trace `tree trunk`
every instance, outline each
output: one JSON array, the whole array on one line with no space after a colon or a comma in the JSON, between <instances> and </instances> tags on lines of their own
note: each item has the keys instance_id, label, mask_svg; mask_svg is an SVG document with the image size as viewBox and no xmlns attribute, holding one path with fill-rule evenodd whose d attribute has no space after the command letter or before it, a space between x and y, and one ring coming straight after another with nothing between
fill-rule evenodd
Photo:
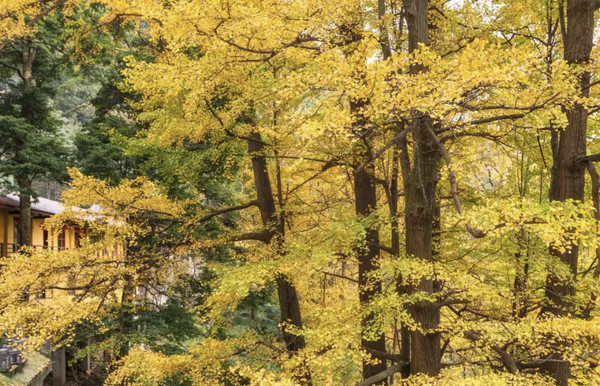
<instances>
[{"instance_id":1,"label":"tree trunk","mask_svg":"<svg viewBox=\"0 0 600 386\"><path fill-rule=\"evenodd\" d=\"M263 225L268 231L268 243L275 240L281 253L285 253L283 245L284 237L284 226L285 222L280 219L277 213L265 157L263 153L265 147L259 132L254 132L249 135L248 148L251 158L258 204ZM280 312L281 331L288 352L292 355L306 346L304 337L291 332L287 325L291 325L296 330L302 330L302 320L297 291L291 281L284 275L279 275L276 280ZM310 375L305 368L304 373L298 379L310 383Z\"/></svg>"},{"instance_id":2,"label":"tree trunk","mask_svg":"<svg viewBox=\"0 0 600 386\"><path fill-rule=\"evenodd\" d=\"M581 160L586 154L586 138L588 113L584 105L577 103L571 108L566 110L568 123L566 129L560 132L551 177L550 201L563 201L571 199L583 202L586 165ZM575 65L585 63L589 60L593 42L594 20L594 0L569 0L567 4L567 32L564 44L564 58L570 64ZM550 303L544 310L559 315L567 312L573 307L568 302L567 297L574 295L574 287L550 273L548 277L546 287L546 295ZM551 253L567 265L574 276L577 272L579 246L575 242L568 251L562 253L555 249L551 248ZM579 77L581 96L589 96L590 72L583 72Z\"/></svg>"},{"instance_id":3,"label":"tree trunk","mask_svg":"<svg viewBox=\"0 0 600 386\"><path fill-rule=\"evenodd\" d=\"M586 137L588 113L584 105L576 103L571 107L565 107L568 123L566 129L560 132L557 146L555 150L551 179L550 200L555 201L564 201L571 199L583 202L586 164L581 160L586 154ZM564 43L564 58L571 65L583 64L589 61L591 50L593 45L595 0L567 0L567 31ZM573 311L574 307L569 298L575 294L575 289L571 283L567 283L551 271L547 277L545 293L548 301L542 312L557 315L564 315ZM542 370L554 377L558 385L566 385L570 376L569 363L555 355L556 360L543 365ZM576 276L578 268L578 246L575 242L568 251L561 252L551 247L550 252L568 266L571 274ZM584 70L579 77L580 95L589 96L590 73Z\"/></svg>"},{"instance_id":4,"label":"tree trunk","mask_svg":"<svg viewBox=\"0 0 600 386\"><path fill-rule=\"evenodd\" d=\"M389 199L389 207L391 218L391 247L393 255L397 258L400 258L400 234L398 216L399 216L398 209L399 192L398 191L398 181L400 169L401 145L394 148L392 164L391 179ZM399 330L400 334L399 340L400 344L400 359L405 363L410 363L410 332L406 323L402 323ZM403 283L402 275L398 273L397 282L397 292L401 295L406 294L408 289ZM410 375L410 366L403 366L401 373L402 378L408 378ZM405 140L402 144L406 145Z\"/></svg>"},{"instance_id":5,"label":"tree trunk","mask_svg":"<svg viewBox=\"0 0 600 386\"><path fill-rule=\"evenodd\" d=\"M431 122L430 117L414 118L414 149L413 166L410 176L405 182L406 253L410 257L421 259L430 262L434 262L434 237L437 207L436 189L439 165L441 158L437 145L429 133ZM438 374L441 360L440 341L440 335L437 329L440 318L439 308L436 302L422 300L410 306L410 313L419 329L411 331L411 374L421 373L433 376ZM437 281L432 278L422 278L418 286L412 290L431 294L439 290Z\"/></svg>"},{"instance_id":6,"label":"tree trunk","mask_svg":"<svg viewBox=\"0 0 600 386\"><path fill-rule=\"evenodd\" d=\"M357 255L359 267L359 300L362 306L367 306L377 294L381 293L382 287L381 282L369 277L377 268L379 237L377 226L368 224L364 240L357 249ZM356 169L354 175L355 209L357 215L367 217L372 213L376 206L376 188L373 176L373 167L367 167L360 170ZM380 326L373 326L375 320L372 314L367 314L362 321L363 331L361 339L361 345L363 349L386 352L385 337ZM382 360L376 364L363 362L363 380L386 370L386 362ZM367 335L364 331L376 331L375 336ZM388 384L385 380L378 384Z\"/></svg>"},{"instance_id":7,"label":"tree trunk","mask_svg":"<svg viewBox=\"0 0 600 386\"><path fill-rule=\"evenodd\" d=\"M33 65L36 51L34 47L26 45L22 53L22 66L23 88L23 93L21 105L21 117L25 119L29 124L33 124L34 117L33 114L33 97L32 95L34 86L33 69ZM19 215L20 219L18 233L19 231L19 246L31 246L31 190L32 182L29 176L15 176L19 187L20 211ZM22 147L27 146L23 142ZM24 158L21 162L25 162Z\"/></svg>"},{"instance_id":8,"label":"tree trunk","mask_svg":"<svg viewBox=\"0 0 600 386\"><path fill-rule=\"evenodd\" d=\"M376 295L381 293L382 289L381 281L371 278L372 273L377 269L377 261L379 254L379 235L378 226L369 221L366 226L364 239L360 240L356 249L359 270L358 274L359 296L361 307L367 307ZM355 210L356 215L361 218L367 218L377 207L376 183L374 177L374 168L372 163L364 167L356 167L353 171L354 180ZM361 335L361 347L367 351L375 350L382 353L386 352L385 336L381 325L377 325L373 314L369 313L364 315L361 321L362 328ZM365 137L365 132L368 121L362 114L362 110L369 102L365 100L350 100L350 110L354 120L352 129L355 136L362 139L362 148L358 150L364 152L358 156L360 166L370 158L368 143L370 138ZM386 370L387 366L385 360L381 359L375 364L370 361L363 361L363 379L367 379ZM387 378L376 384L387 385Z\"/></svg>"},{"instance_id":9,"label":"tree trunk","mask_svg":"<svg viewBox=\"0 0 600 386\"><path fill-rule=\"evenodd\" d=\"M389 190L388 203L391 219L391 244L392 254L398 259L400 255L400 237L398 217L398 200L399 196L398 189L398 180L400 169L400 146L395 146L393 152L391 178ZM391 43L385 21L387 13L385 0L378 0L377 4L378 10L378 17L380 24L380 35L379 39L382 50L382 54L383 60L387 60L391 57L392 53ZM410 333L405 323L400 326L400 357L403 362L410 363ZM399 273L397 280L397 292L401 295L406 293L406 287L402 283L402 278ZM402 379L410 377L410 366L403 366L401 372ZM397 129L403 129L405 125L399 125ZM405 138L403 138L403 144L406 145Z\"/></svg>"},{"instance_id":10,"label":"tree trunk","mask_svg":"<svg viewBox=\"0 0 600 386\"><path fill-rule=\"evenodd\" d=\"M17 182L20 188L19 197L20 201L19 208L20 215L18 232L19 236L19 246L31 246L31 223L32 219L31 212L31 196L29 192L31 191L31 180L27 178L18 178Z\"/></svg>"},{"instance_id":11,"label":"tree trunk","mask_svg":"<svg viewBox=\"0 0 600 386\"><path fill-rule=\"evenodd\" d=\"M437 144L433 136L432 119L426 115L417 112L412 116L413 134L413 163L412 170L404 170L402 174L407 176L404 181L406 235L406 252L408 256L430 262L434 260L434 234L438 231L439 223L436 219L437 207L436 186L439 178L438 174L441 155ZM441 359L440 334L437 330L440 319L439 307L436 302L423 300L411 305L410 313L418 328L411 332L411 359L410 370L412 374L420 373L434 376L439 373ZM412 54L421 44L428 45L428 0L404 0L408 30L409 50ZM422 278L414 291L431 294L439 290L439 283L432 278ZM413 65L410 69L411 73L426 72L427 68L420 65Z\"/></svg>"}]
</instances>

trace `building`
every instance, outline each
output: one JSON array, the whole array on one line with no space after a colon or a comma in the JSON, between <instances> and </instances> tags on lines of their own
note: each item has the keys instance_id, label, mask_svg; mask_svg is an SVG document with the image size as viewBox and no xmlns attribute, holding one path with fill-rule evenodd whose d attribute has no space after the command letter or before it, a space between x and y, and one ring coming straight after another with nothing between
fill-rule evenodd
<instances>
[{"instance_id":1,"label":"building","mask_svg":"<svg viewBox=\"0 0 600 386\"><path fill-rule=\"evenodd\" d=\"M47 375L52 372L54 385L66 385L66 368L65 349L44 353L29 352L27 361L21 362L16 366L6 363L4 368L0 367L0 385L42 385ZM52 232L41 227L45 220L51 216L61 212L65 209L59 202L44 198L39 198L31 203L31 243L33 247L55 250L61 250L70 249L78 246L83 230L70 226L66 226L59 232ZM0 196L0 257L7 257L17 252L20 244L19 225L19 208L20 200L17 195L8 194ZM7 355L0 355L0 366ZM13 351L20 355L20 350L14 349ZM1 346L0 351L8 350ZM15 371L6 371L14 367Z\"/></svg>"},{"instance_id":2,"label":"building","mask_svg":"<svg viewBox=\"0 0 600 386\"><path fill-rule=\"evenodd\" d=\"M43 229L42 224L47 218L64 210L63 206L59 202L43 198L39 198L31 204L32 219L31 230L31 243L33 247L57 250L70 249L78 245L82 230L73 227L65 226L61 232L53 232ZM17 195L9 194L0 196L0 257L5 257L17 252L19 245L19 198Z\"/></svg>"}]
</instances>

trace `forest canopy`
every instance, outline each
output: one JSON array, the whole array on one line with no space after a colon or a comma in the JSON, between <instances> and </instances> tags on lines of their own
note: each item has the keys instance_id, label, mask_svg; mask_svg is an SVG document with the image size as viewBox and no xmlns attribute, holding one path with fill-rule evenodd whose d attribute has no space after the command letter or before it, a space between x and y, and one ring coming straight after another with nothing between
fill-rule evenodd
<instances>
[{"instance_id":1,"label":"forest canopy","mask_svg":"<svg viewBox=\"0 0 600 386\"><path fill-rule=\"evenodd\" d=\"M24 350L37 351L46 343L69 357L67 377L73 384L208 385L383 385L600 384L600 179L596 164L600 162L598 0L45 0L3 0L0 25L0 196L19 198L17 207L4 215L0 246L13 248L0 259L0 332L3 341L18 339ZM57 198L60 191L61 210L46 219L35 206L40 197ZM73 232L72 245L63 240L68 230ZM45 242L58 236L56 249Z\"/></svg>"}]
</instances>

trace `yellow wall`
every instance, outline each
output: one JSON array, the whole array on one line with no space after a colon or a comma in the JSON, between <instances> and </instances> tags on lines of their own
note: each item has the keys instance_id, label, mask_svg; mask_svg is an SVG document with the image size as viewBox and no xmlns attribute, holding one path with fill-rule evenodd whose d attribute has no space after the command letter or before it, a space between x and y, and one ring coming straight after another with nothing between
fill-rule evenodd
<instances>
[{"instance_id":1,"label":"yellow wall","mask_svg":"<svg viewBox=\"0 0 600 386\"><path fill-rule=\"evenodd\" d=\"M15 215L9 214L6 217L6 224L5 224L7 228L7 243L12 244L14 243L14 219Z\"/></svg>"},{"instance_id":2,"label":"yellow wall","mask_svg":"<svg viewBox=\"0 0 600 386\"><path fill-rule=\"evenodd\" d=\"M38 245L42 246L43 244L43 230L41 226L42 222L42 219L33 219L32 222L32 226L31 228L32 232L31 241L32 245Z\"/></svg>"},{"instance_id":3,"label":"yellow wall","mask_svg":"<svg viewBox=\"0 0 600 386\"><path fill-rule=\"evenodd\" d=\"M8 216L8 210L4 209L0 209L0 243L7 243L7 232L8 232L5 222L6 224L6 216Z\"/></svg>"},{"instance_id":4,"label":"yellow wall","mask_svg":"<svg viewBox=\"0 0 600 386\"><path fill-rule=\"evenodd\" d=\"M11 214L10 215L7 209L0 209L0 243L9 244L14 244L14 217L19 217ZM33 246L43 246L43 230L42 226L44 219L37 218L32 219L31 234L31 242ZM70 228L65 230L65 248L72 249L75 245L75 231L74 227L68 227ZM58 247L58 234L55 232L50 232L48 240L48 246L53 247Z\"/></svg>"}]
</instances>

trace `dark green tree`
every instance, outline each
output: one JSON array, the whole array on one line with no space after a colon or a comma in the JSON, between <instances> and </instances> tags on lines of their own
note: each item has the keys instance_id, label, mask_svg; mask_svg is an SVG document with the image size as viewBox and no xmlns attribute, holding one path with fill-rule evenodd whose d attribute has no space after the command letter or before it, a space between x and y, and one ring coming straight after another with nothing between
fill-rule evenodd
<instances>
[{"instance_id":1,"label":"dark green tree","mask_svg":"<svg viewBox=\"0 0 600 386\"><path fill-rule=\"evenodd\" d=\"M0 57L0 65L2 69L2 93L0 101L0 136L4 139L0 143L0 187L6 191L18 193L20 201L19 245L31 245L31 202L37 195L32 186L34 179L42 177L58 180L64 178L66 154L64 142L57 133L60 122L57 118L52 103L56 83L68 68L69 64L64 48L63 27L64 21L60 15L56 14L39 22L38 31L33 35L12 42L4 47Z\"/></svg>"}]
</instances>

